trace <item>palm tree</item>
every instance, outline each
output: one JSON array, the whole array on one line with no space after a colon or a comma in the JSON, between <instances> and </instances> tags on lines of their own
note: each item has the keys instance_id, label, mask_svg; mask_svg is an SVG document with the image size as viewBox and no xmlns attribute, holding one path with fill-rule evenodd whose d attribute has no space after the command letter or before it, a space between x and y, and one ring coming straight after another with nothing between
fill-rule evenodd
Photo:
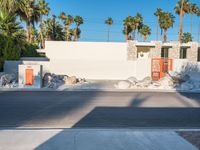
<instances>
[{"instance_id":1,"label":"palm tree","mask_svg":"<svg viewBox=\"0 0 200 150\"><path fill-rule=\"evenodd\" d=\"M15 46L20 49L23 47L24 42L26 38L25 33L23 29L20 25L20 23L16 21L17 19L16 20L16 15L11 15L10 12L9 12L5 10L1 10L0 13L0 33L1 33L0 35L2 35L9 38L13 39L15 43Z\"/></svg>"},{"instance_id":2,"label":"palm tree","mask_svg":"<svg viewBox=\"0 0 200 150\"><path fill-rule=\"evenodd\" d=\"M198 34L198 43L200 39L200 23L199 21ZM198 17L200 17L200 8L197 14Z\"/></svg>"},{"instance_id":3,"label":"palm tree","mask_svg":"<svg viewBox=\"0 0 200 150\"><path fill-rule=\"evenodd\" d=\"M133 21L133 25L135 29L134 32L134 40L135 38L135 30L137 33L138 34L139 29L143 22L143 18L141 14L139 13L137 13L135 17L134 15Z\"/></svg>"},{"instance_id":4,"label":"palm tree","mask_svg":"<svg viewBox=\"0 0 200 150\"><path fill-rule=\"evenodd\" d=\"M113 26L113 20L110 16L105 22L106 25L107 23L108 27L108 43L110 39L110 28L112 24Z\"/></svg>"},{"instance_id":5,"label":"palm tree","mask_svg":"<svg viewBox=\"0 0 200 150\"><path fill-rule=\"evenodd\" d=\"M62 25L57 22L56 20L56 16L54 14L52 20L51 18L47 18L44 22L45 29L44 32L45 38L48 38L46 39L51 41L53 40L60 41L66 40L65 39L65 31L64 33Z\"/></svg>"},{"instance_id":6,"label":"palm tree","mask_svg":"<svg viewBox=\"0 0 200 150\"><path fill-rule=\"evenodd\" d=\"M180 17L179 33L178 41L181 42L182 35L183 31L183 18L185 14L190 12L190 5L189 0L179 0L179 1L176 5L174 9L175 9L176 15L177 13Z\"/></svg>"},{"instance_id":7,"label":"palm tree","mask_svg":"<svg viewBox=\"0 0 200 150\"><path fill-rule=\"evenodd\" d=\"M158 40L158 33L159 23L159 19L162 14L163 10L160 8L158 8L154 14L157 18L157 22L156 33L156 40ZM160 39L162 39L162 34L161 37Z\"/></svg>"},{"instance_id":8,"label":"palm tree","mask_svg":"<svg viewBox=\"0 0 200 150\"><path fill-rule=\"evenodd\" d=\"M192 25L193 21L193 15L196 15L194 14L198 15L199 9L199 7L195 4L190 4L190 11L189 11L191 15L190 20L190 32L192 35L192 26L193 24Z\"/></svg>"},{"instance_id":9,"label":"palm tree","mask_svg":"<svg viewBox=\"0 0 200 150\"><path fill-rule=\"evenodd\" d=\"M143 25L141 29L140 28L139 32L144 38L144 42L146 42L147 38L147 36L151 35L151 28L149 26L145 25Z\"/></svg>"},{"instance_id":10,"label":"palm tree","mask_svg":"<svg viewBox=\"0 0 200 150\"><path fill-rule=\"evenodd\" d=\"M66 41L69 41L70 39L70 27L71 25L74 21L73 17L71 15L67 15L63 12L62 12L59 17L60 19L64 21L66 33Z\"/></svg>"},{"instance_id":11,"label":"palm tree","mask_svg":"<svg viewBox=\"0 0 200 150\"><path fill-rule=\"evenodd\" d=\"M175 18L171 13L167 12L163 12L161 16L160 17L159 22L160 28L164 30L164 41L166 44L167 40L167 30L172 27L173 27L174 21L175 23Z\"/></svg>"},{"instance_id":12,"label":"palm tree","mask_svg":"<svg viewBox=\"0 0 200 150\"><path fill-rule=\"evenodd\" d=\"M45 0L40 0L38 3L38 10L39 14L40 26L40 33L39 37L40 35L41 48L45 48L45 41L44 37L43 33L44 35L43 30L43 25L44 27L43 22L43 18L44 14L46 17L49 13L50 9L48 6L48 2L47 4Z\"/></svg>"},{"instance_id":13,"label":"palm tree","mask_svg":"<svg viewBox=\"0 0 200 150\"><path fill-rule=\"evenodd\" d=\"M11 15L8 11L2 10L0 12L0 33L10 37L12 37L18 32L23 29L22 28L22 26L21 28L20 23L16 22L16 17L15 15Z\"/></svg>"},{"instance_id":14,"label":"palm tree","mask_svg":"<svg viewBox=\"0 0 200 150\"><path fill-rule=\"evenodd\" d=\"M188 32L184 33L183 32L182 38L182 42L185 43L192 42L192 34Z\"/></svg>"},{"instance_id":15,"label":"palm tree","mask_svg":"<svg viewBox=\"0 0 200 150\"><path fill-rule=\"evenodd\" d=\"M25 0L0 0L0 9L6 10L11 13L11 12L14 13L19 9L22 9L25 5Z\"/></svg>"},{"instance_id":16,"label":"palm tree","mask_svg":"<svg viewBox=\"0 0 200 150\"><path fill-rule=\"evenodd\" d=\"M76 27L74 31L74 40L75 42L78 38L79 27L82 23L83 24L84 21L82 17L80 16L76 16L74 19L74 21L76 25Z\"/></svg>"},{"instance_id":17,"label":"palm tree","mask_svg":"<svg viewBox=\"0 0 200 150\"><path fill-rule=\"evenodd\" d=\"M132 39L132 36L130 34L132 33L134 25L133 27L133 17L131 16L129 16L124 20L123 21L124 28L123 33L124 33L126 37L126 41Z\"/></svg>"},{"instance_id":18,"label":"palm tree","mask_svg":"<svg viewBox=\"0 0 200 150\"><path fill-rule=\"evenodd\" d=\"M37 8L36 9L37 5L36 7L35 2L34 0L24 0L25 4L24 3L24 7L17 11L17 13L20 17L20 19L25 21L26 23L26 27L27 41L30 42L31 42L31 23L33 24L34 21L32 20L37 18L35 17L38 16L38 13L36 12Z\"/></svg>"}]
</instances>

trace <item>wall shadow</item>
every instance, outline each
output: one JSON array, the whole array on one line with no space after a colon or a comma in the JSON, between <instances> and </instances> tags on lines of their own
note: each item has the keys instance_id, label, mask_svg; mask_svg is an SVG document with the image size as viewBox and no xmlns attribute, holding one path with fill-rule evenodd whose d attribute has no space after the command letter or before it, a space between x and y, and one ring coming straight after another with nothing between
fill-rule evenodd
<instances>
[{"instance_id":1,"label":"wall shadow","mask_svg":"<svg viewBox=\"0 0 200 150\"><path fill-rule=\"evenodd\" d=\"M179 82L183 85L185 85L182 87L187 89L180 89L180 87L181 85L175 87L177 92L181 95L187 98L194 100L199 104L200 104L200 96L199 98L198 93L190 93L196 91L196 90L200 91L200 68L198 63L188 63L188 62L184 64L181 69L179 75L181 79L181 80L177 81Z\"/></svg>"},{"instance_id":2,"label":"wall shadow","mask_svg":"<svg viewBox=\"0 0 200 150\"><path fill-rule=\"evenodd\" d=\"M67 122L70 121L68 116L72 115L77 111L91 102L92 99L96 97L98 93L97 91L89 92L74 92L70 91L54 92L53 91L49 92L26 92L0 92L0 128L3 129L13 128L14 129L21 127L46 128L44 127L55 128L64 128L69 126ZM77 119L73 122L78 121Z\"/></svg>"},{"instance_id":3,"label":"wall shadow","mask_svg":"<svg viewBox=\"0 0 200 150\"><path fill-rule=\"evenodd\" d=\"M145 127L150 128L198 128L200 127L200 109L198 108L141 108L123 107L119 108L115 107L96 107L96 108L72 127L77 128L141 128Z\"/></svg>"}]
</instances>

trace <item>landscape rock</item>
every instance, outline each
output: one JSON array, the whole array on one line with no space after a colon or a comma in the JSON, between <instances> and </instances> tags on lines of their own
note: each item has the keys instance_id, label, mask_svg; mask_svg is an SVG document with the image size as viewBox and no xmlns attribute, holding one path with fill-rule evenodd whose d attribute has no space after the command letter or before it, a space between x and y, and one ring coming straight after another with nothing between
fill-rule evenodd
<instances>
[{"instance_id":1,"label":"landscape rock","mask_svg":"<svg viewBox=\"0 0 200 150\"><path fill-rule=\"evenodd\" d=\"M16 83L17 79L16 75L14 74L3 74L2 76L1 74L0 81L0 87L4 87L9 86L14 83Z\"/></svg>"},{"instance_id":2,"label":"landscape rock","mask_svg":"<svg viewBox=\"0 0 200 150\"><path fill-rule=\"evenodd\" d=\"M138 81L135 77L130 77L126 80L135 85Z\"/></svg>"},{"instance_id":3,"label":"landscape rock","mask_svg":"<svg viewBox=\"0 0 200 150\"><path fill-rule=\"evenodd\" d=\"M75 76L69 77L66 75L59 75L48 73L47 73L44 75L43 82L44 87L50 88L54 88L54 89L59 87L60 86L65 84L66 85L73 85L78 83L82 83L81 84L85 82L86 82L86 80L81 78L76 78Z\"/></svg>"},{"instance_id":4,"label":"landscape rock","mask_svg":"<svg viewBox=\"0 0 200 150\"><path fill-rule=\"evenodd\" d=\"M117 88L120 89L127 89L131 87L131 83L128 81L120 81L119 83L118 81Z\"/></svg>"},{"instance_id":5,"label":"landscape rock","mask_svg":"<svg viewBox=\"0 0 200 150\"><path fill-rule=\"evenodd\" d=\"M74 76L67 78L65 81L65 85L73 85L77 83L78 82L78 78L77 80L76 76Z\"/></svg>"}]
</instances>

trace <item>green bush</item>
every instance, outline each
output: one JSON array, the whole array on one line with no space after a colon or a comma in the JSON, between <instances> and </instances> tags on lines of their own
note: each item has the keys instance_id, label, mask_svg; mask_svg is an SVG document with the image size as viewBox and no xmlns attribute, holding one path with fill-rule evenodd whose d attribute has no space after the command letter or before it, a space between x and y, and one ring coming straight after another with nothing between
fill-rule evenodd
<instances>
[{"instance_id":1,"label":"green bush","mask_svg":"<svg viewBox=\"0 0 200 150\"><path fill-rule=\"evenodd\" d=\"M28 43L24 41L25 42L19 42L16 40L12 38L5 35L0 34L0 71L4 70L3 69L3 65L5 60L19 60L21 56L22 57L43 57L35 50L38 49L38 46L35 44Z\"/></svg>"},{"instance_id":2,"label":"green bush","mask_svg":"<svg viewBox=\"0 0 200 150\"><path fill-rule=\"evenodd\" d=\"M40 57L40 56L36 50L37 48L38 50L38 46L36 44L26 43L23 48L22 50L21 57Z\"/></svg>"},{"instance_id":3,"label":"green bush","mask_svg":"<svg viewBox=\"0 0 200 150\"><path fill-rule=\"evenodd\" d=\"M4 35L0 35L0 70L4 69L3 68L3 65L5 60L17 60L19 59L21 54L21 50L18 46L18 43L15 42L15 40L9 37Z\"/></svg>"}]
</instances>

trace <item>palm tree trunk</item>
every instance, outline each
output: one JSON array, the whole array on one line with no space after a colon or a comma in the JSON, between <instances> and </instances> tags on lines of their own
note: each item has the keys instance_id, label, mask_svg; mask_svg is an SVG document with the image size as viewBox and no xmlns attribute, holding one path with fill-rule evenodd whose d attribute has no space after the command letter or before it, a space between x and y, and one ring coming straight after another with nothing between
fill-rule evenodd
<instances>
[{"instance_id":1,"label":"palm tree trunk","mask_svg":"<svg viewBox=\"0 0 200 150\"><path fill-rule=\"evenodd\" d=\"M179 30L179 34L178 41L181 42L182 35L183 29L183 25L182 21L183 17L183 10L184 0L182 0L181 3L180 17L180 23Z\"/></svg>"},{"instance_id":2,"label":"palm tree trunk","mask_svg":"<svg viewBox=\"0 0 200 150\"><path fill-rule=\"evenodd\" d=\"M164 30L164 43L168 42L167 41L167 30Z\"/></svg>"},{"instance_id":3,"label":"palm tree trunk","mask_svg":"<svg viewBox=\"0 0 200 150\"><path fill-rule=\"evenodd\" d=\"M126 25L125 37L126 35L126 41L128 41L128 27Z\"/></svg>"},{"instance_id":4,"label":"palm tree trunk","mask_svg":"<svg viewBox=\"0 0 200 150\"><path fill-rule=\"evenodd\" d=\"M147 38L146 34L145 36L144 34L144 42L146 42Z\"/></svg>"},{"instance_id":5,"label":"palm tree trunk","mask_svg":"<svg viewBox=\"0 0 200 150\"><path fill-rule=\"evenodd\" d=\"M40 18L40 30L41 44L41 48L45 48L45 42L43 34L43 28L42 23L43 25L43 18L41 13Z\"/></svg>"},{"instance_id":6,"label":"palm tree trunk","mask_svg":"<svg viewBox=\"0 0 200 150\"><path fill-rule=\"evenodd\" d=\"M193 25L192 23L193 21L193 15L191 13L190 20L190 32L192 36Z\"/></svg>"},{"instance_id":7,"label":"palm tree trunk","mask_svg":"<svg viewBox=\"0 0 200 150\"><path fill-rule=\"evenodd\" d=\"M26 25L27 23L26 27L27 41L30 42L30 32L31 28L30 30L31 26L31 23L29 18L28 17L27 21Z\"/></svg>"},{"instance_id":8,"label":"palm tree trunk","mask_svg":"<svg viewBox=\"0 0 200 150\"><path fill-rule=\"evenodd\" d=\"M77 34L78 26L77 26L74 31L74 41L77 41Z\"/></svg>"},{"instance_id":9,"label":"palm tree trunk","mask_svg":"<svg viewBox=\"0 0 200 150\"><path fill-rule=\"evenodd\" d=\"M200 42L200 24L199 22L198 33L198 42Z\"/></svg>"},{"instance_id":10,"label":"palm tree trunk","mask_svg":"<svg viewBox=\"0 0 200 150\"><path fill-rule=\"evenodd\" d=\"M69 25L66 25L66 41L69 41Z\"/></svg>"},{"instance_id":11,"label":"palm tree trunk","mask_svg":"<svg viewBox=\"0 0 200 150\"><path fill-rule=\"evenodd\" d=\"M109 43L110 39L110 25L108 25L108 40L107 40Z\"/></svg>"},{"instance_id":12,"label":"palm tree trunk","mask_svg":"<svg viewBox=\"0 0 200 150\"><path fill-rule=\"evenodd\" d=\"M156 33L156 41L158 41L158 30L159 22L159 18L157 22Z\"/></svg>"}]
</instances>

